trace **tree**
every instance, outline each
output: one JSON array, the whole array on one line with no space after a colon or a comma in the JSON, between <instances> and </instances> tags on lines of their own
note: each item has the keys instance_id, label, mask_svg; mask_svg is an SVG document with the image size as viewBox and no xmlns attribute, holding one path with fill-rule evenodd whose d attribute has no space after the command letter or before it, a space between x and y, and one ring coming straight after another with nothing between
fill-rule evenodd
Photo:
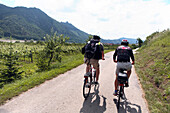
<instances>
[{"instance_id":1,"label":"tree","mask_svg":"<svg viewBox=\"0 0 170 113\"><path fill-rule=\"evenodd\" d=\"M48 69L48 58L46 53L43 49L42 51L39 51L36 57L37 57L37 59L36 64L40 71L42 71Z\"/></svg>"},{"instance_id":2,"label":"tree","mask_svg":"<svg viewBox=\"0 0 170 113\"><path fill-rule=\"evenodd\" d=\"M54 34L50 36L50 35L47 34L45 38L44 36L45 42L45 48L41 51L38 59L40 60L37 62L37 66L42 70L43 70L47 69L50 65L52 61L52 60L55 56L56 60L57 60L61 62L61 58L60 53L62 51L61 47L64 43L65 45L66 40L70 39L68 38L70 37L65 37L62 35L57 36L56 33L56 31ZM45 63L49 62L48 63L48 64Z\"/></svg>"},{"instance_id":3,"label":"tree","mask_svg":"<svg viewBox=\"0 0 170 113\"><path fill-rule=\"evenodd\" d=\"M17 79L21 79L22 78L21 74L24 72L19 72L19 69L17 65L18 65L16 61L16 54L13 52L12 43L11 41L10 44L9 53L5 55L5 66L8 68L1 70L0 81L4 83L3 84L9 83L12 82ZM2 83L1 86L2 88Z\"/></svg>"},{"instance_id":4,"label":"tree","mask_svg":"<svg viewBox=\"0 0 170 113\"><path fill-rule=\"evenodd\" d=\"M55 53L57 52L58 53L57 56L58 56L60 55L58 55L60 51L61 53L61 47L65 42L65 41L69 39L68 37L64 37L62 34L59 36L55 35L57 34L55 32L54 35L49 36L51 35L46 35L45 40L45 50L47 54L47 56L49 56L48 66L50 66L50 64L53 58ZM58 59L60 62L61 58L59 57L58 57L57 61Z\"/></svg>"},{"instance_id":5,"label":"tree","mask_svg":"<svg viewBox=\"0 0 170 113\"><path fill-rule=\"evenodd\" d=\"M140 38L137 38L138 43L139 47L141 47L143 42Z\"/></svg>"}]
</instances>

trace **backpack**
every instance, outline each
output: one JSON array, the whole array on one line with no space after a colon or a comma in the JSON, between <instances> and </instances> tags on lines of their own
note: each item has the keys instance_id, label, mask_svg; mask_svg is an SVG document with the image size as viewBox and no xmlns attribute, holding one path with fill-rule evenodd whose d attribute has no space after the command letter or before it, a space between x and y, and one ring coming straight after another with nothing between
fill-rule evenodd
<instances>
[{"instance_id":1,"label":"backpack","mask_svg":"<svg viewBox=\"0 0 170 113\"><path fill-rule=\"evenodd\" d=\"M95 54L93 58L98 60L102 59L102 52L101 43L97 43L95 47Z\"/></svg>"},{"instance_id":2,"label":"backpack","mask_svg":"<svg viewBox=\"0 0 170 113\"><path fill-rule=\"evenodd\" d=\"M89 59L93 58L95 56L96 50L96 43L100 42L99 41L91 40L92 41L88 42L84 48L85 57ZM83 49L82 50L83 52Z\"/></svg>"}]
</instances>

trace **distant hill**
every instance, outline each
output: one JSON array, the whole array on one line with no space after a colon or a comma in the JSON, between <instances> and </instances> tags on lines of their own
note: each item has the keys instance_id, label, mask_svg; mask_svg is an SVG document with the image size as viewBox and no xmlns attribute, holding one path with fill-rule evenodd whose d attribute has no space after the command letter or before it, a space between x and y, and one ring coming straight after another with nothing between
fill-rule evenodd
<instances>
[{"instance_id":1,"label":"distant hill","mask_svg":"<svg viewBox=\"0 0 170 113\"><path fill-rule=\"evenodd\" d=\"M102 39L101 42L103 43L107 43L120 44L123 39L127 39L130 45L131 44L136 44L137 40L138 39L128 38L122 37L122 38L111 40L106 40Z\"/></svg>"},{"instance_id":2,"label":"distant hill","mask_svg":"<svg viewBox=\"0 0 170 113\"><path fill-rule=\"evenodd\" d=\"M11 8L13 7L8 7L4 5L0 4L0 38L3 37L9 37L11 36L16 39L23 40L27 39L28 40L34 39L35 40L43 40L43 37L47 34L51 34L51 30L53 27L54 33L56 30L58 35L63 34L66 36L70 37L70 38L69 42L82 43L84 43L88 38L89 34L82 31L77 28L70 23L66 22L59 22L53 19L39 9L35 8L17 7ZM109 43L120 44L122 39L126 39L131 43L129 44L136 43L136 39L126 38L119 38L121 39L109 40L101 39L101 42L104 43Z\"/></svg>"},{"instance_id":3,"label":"distant hill","mask_svg":"<svg viewBox=\"0 0 170 113\"><path fill-rule=\"evenodd\" d=\"M51 29L52 27L55 32L56 30L58 35L63 34L66 36L70 37L70 40L68 41L72 42L81 43L88 39L89 34L86 33L80 30L71 24L67 22L65 23L63 22L59 22L53 19L39 9L35 8L17 7L12 8L4 5L0 4L0 37L7 37L12 36L13 38L22 40L26 39L30 40L31 39L38 40L42 40L45 35L47 34L51 34Z\"/></svg>"}]
</instances>

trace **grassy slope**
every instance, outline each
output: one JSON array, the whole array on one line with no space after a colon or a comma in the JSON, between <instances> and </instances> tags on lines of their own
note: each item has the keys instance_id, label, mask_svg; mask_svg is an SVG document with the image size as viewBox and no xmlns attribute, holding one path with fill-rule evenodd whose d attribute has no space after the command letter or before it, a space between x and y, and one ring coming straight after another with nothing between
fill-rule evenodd
<instances>
[{"instance_id":1,"label":"grassy slope","mask_svg":"<svg viewBox=\"0 0 170 113\"><path fill-rule=\"evenodd\" d=\"M148 102L150 111L152 113L168 113L168 111L170 111L170 68L170 32L165 32L167 33L159 33L159 37L149 42L141 48L139 49L139 53L135 55L136 61L135 67L140 79L140 80L144 89L146 94L146 98Z\"/></svg>"}]
</instances>

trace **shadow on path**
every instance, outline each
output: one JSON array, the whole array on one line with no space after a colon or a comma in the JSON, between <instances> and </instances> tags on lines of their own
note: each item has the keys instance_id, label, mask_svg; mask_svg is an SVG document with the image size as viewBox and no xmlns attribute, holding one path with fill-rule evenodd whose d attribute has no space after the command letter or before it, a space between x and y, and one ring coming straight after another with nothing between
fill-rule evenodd
<instances>
[{"instance_id":1,"label":"shadow on path","mask_svg":"<svg viewBox=\"0 0 170 113\"><path fill-rule=\"evenodd\" d=\"M94 91L93 93L90 93L89 97L85 100L84 100L82 108L80 109L80 113L104 113L102 112L106 111L106 98L102 95L101 97L99 94L99 85L100 84L96 85L95 84ZM103 101L102 106L100 105L100 101ZM94 99L95 97L95 101Z\"/></svg>"},{"instance_id":2,"label":"shadow on path","mask_svg":"<svg viewBox=\"0 0 170 113\"><path fill-rule=\"evenodd\" d=\"M123 99L121 99L119 111L118 113L142 113L141 108L140 106L136 104L132 104L132 103L127 101L126 97ZM117 99L113 99L113 100L117 107L117 102L118 100Z\"/></svg>"}]
</instances>

